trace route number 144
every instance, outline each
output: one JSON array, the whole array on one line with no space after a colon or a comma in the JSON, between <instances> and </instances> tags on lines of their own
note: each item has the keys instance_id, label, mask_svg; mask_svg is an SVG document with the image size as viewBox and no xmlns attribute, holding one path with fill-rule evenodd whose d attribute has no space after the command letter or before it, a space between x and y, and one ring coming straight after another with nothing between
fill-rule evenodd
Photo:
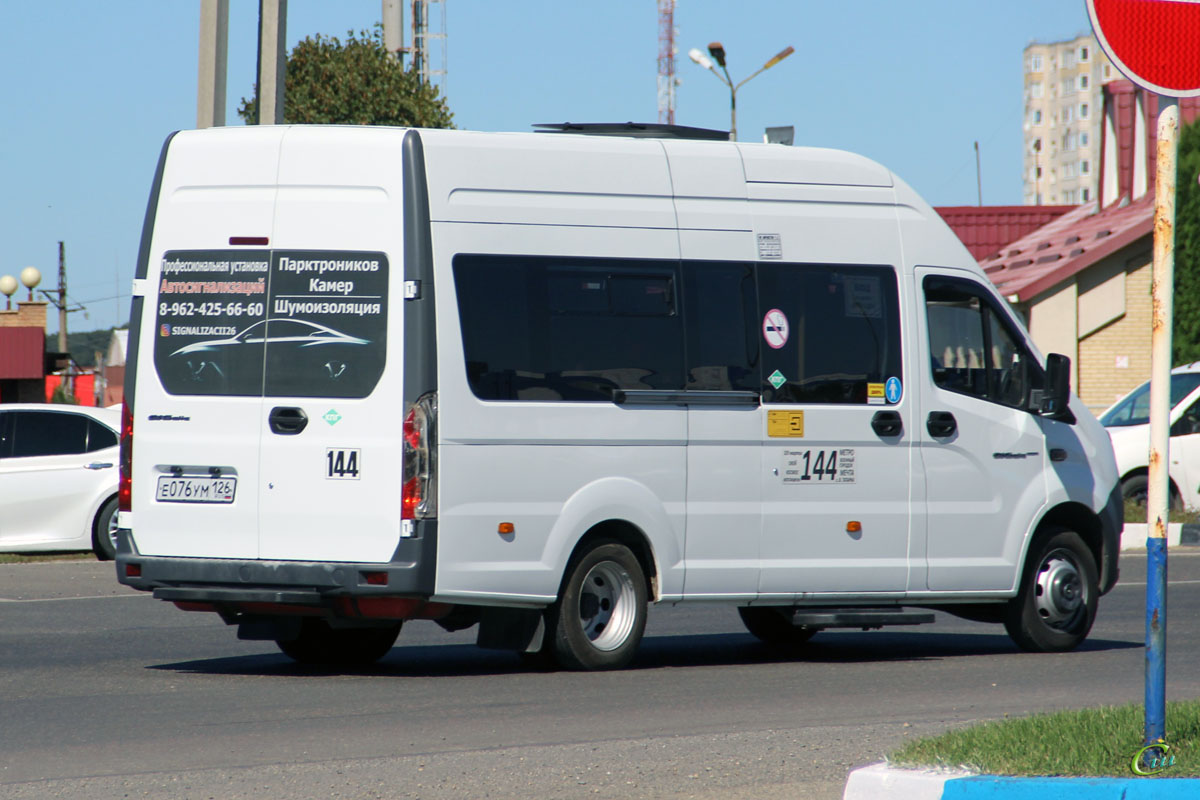
<instances>
[{"instance_id":1,"label":"route number 144","mask_svg":"<svg viewBox=\"0 0 1200 800\"><path fill-rule=\"evenodd\" d=\"M360 479L360 449L334 449L326 450L326 479Z\"/></svg>"}]
</instances>

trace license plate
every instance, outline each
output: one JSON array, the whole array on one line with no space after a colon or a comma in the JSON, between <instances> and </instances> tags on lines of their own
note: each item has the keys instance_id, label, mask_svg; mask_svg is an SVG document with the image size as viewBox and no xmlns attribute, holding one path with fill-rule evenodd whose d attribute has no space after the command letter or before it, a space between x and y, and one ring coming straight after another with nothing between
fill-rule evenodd
<instances>
[{"instance_id":1,"label":"license plate","mask_svg":"<svg viewBox=\"0 0 1200 800\"><path fill-rule=\"evenodd\" d=\"M160 476L157 483L156 500L159 502L228 504L233 502L236 488L236 477L216 477L206 476L186 477Z\"/></svg>"}]
</instances>

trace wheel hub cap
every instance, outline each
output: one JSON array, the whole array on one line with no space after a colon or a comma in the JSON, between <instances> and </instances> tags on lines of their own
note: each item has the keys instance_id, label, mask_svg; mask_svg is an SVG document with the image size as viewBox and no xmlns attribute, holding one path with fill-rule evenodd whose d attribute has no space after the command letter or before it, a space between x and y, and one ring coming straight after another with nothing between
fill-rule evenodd
<instances>
[{"instance_id":1,"label":"wheel hub cap","mask_svg":"<svg viewBox=\"0 0 1200 800\"><path fill-rule=\"evenodd\" d=\"M1083 609L1087 600L1082 578L1076 564L1063 552L1056 552L1047 556L1038 572L1036 604L1038 614L1048 624L1055 627L1061 627L1073 621Z\"/></svg>"},{"instance_id":2,"label":"wheel hub cap","mask_svg":"<svg viewBox=\"0 0 1200 800\"><path fill-rule=\"evenodd\" d=\"M584 633L594 646L601 650L613 650L625 642L633 627L636 616L636 594L632 580L628 573L617 564L610 562L604 562L593 566L586 575L581 588L579 607L580 622Z\"/></svg>"}]
</instances>

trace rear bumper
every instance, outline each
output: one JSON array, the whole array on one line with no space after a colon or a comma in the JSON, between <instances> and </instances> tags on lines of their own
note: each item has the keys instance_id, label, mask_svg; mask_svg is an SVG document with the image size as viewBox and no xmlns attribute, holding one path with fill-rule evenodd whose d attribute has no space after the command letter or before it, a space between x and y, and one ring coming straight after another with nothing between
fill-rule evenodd
<instances>
[{"instance_id":1,"label":"rear bumper","mask_svg":"<svg viewBox=\"0 0 1200 800\"><path fill-rule=\"evenodd\" d=\"M417 520L417 537L401 540L391 561L383 563L315 562L148 556L138 552L133 534L127 529L118 530L116 569L119 582L135 589L154 592L155 597L175 602L232 604L265 603L315 607L330 607L346 598L428 597L434 594L437 520Z\"/></svg>"}]
</instances>

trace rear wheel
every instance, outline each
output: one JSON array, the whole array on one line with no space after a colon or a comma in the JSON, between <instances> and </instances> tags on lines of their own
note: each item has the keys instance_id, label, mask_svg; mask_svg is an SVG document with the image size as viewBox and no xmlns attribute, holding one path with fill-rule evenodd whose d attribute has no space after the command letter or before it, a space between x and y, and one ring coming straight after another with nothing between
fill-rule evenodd
<instances>
[{"instance_id":1,"label":"rear wheel","mask_svg":"<svg viewBox=\"0 0 1200 800\"><path fill-rule=\"evenodd\" d=\"M1084 641L1094 621L1099 597L1097 571L1092 553L1076 532L1054 527L1038 537L1031 548L1018 593L1009 603L1005 619L1006 630L1019 647L1030 652L1059 652L1073 649Z\"/></svg>"},{"instance_id":2,"label":"rear wheel","mask_svg":"<svg viewBox=\"0 0 1200 800\"><path fill-rule=\"evenodd\" d=\"M765 606L755 607L739 607L738 611L742 621L749 632L763 642L776 646L797 646L806 642L817 633L817 629L805 626L793 625L790 618L791 609Z\"/></svg>"},{"instance_id":3,"label":"rear wheel","mask_svg":"<svg viewBox=\"0 0 1200 800\"><path fill-rule=\"evenodd\" d=\"M324 620L307 616L302 620L299 634L295 639L275 641L283 653L301 664L350 667L370 665L386 655L395 643L401 628L400 622L384 627L334 629Z\"/></svg>"},{"instance_id":4,"label":"rear wheel","mask_svg":"<svg viewBox=\"0 0 1200 800\"><path fill-rule=\"evenodd\" d=\"M618 669L627 665L632 659L643 635L647 612L647 588L644 573L637 559L626 546L612 542L596 544L573 561L558 601L550 609L547 616L547 635L555 637L550 645L559 664L569 669L588 670Z\"/></svg>"},{"instance_id":5,"label":"rear wheel","mask_svg":"<svg viewBox=\"0 0 1200 800\"><path fill-rule=\"evenodd\" d=\"M116 548L116 536L118 521L118 502L115 495L103 505L93 522L92 548L98 560L111 560L115 558Z\"/></svg>"}]
</instances>

